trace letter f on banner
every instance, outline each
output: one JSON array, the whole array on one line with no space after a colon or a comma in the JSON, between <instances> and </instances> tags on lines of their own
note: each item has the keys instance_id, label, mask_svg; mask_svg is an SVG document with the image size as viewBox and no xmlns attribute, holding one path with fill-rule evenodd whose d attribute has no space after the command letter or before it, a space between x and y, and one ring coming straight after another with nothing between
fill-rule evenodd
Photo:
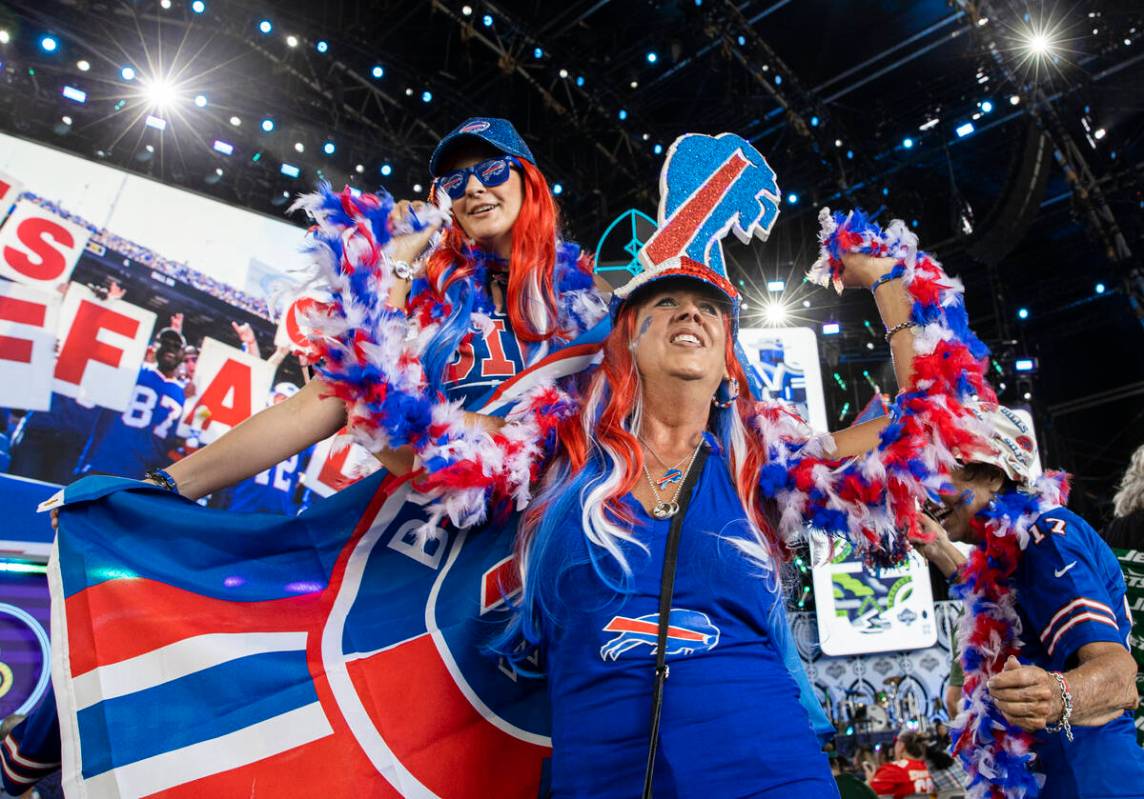
<instances>
[{"instance_id":1,"label":"letter f on banner","mask_svg":"<svg viewBox=\"0 0 1144 799\"><path fill-rule=\"evenodd\" d=\"M745 140L734 134L724 133L717 136L687 134L676 140L669 149L661 177L658 228L638 255L646 270L675 256L684 255L706 265L721 275L727 275L720 240L730 231L745 244L755 237L765 241L777 218L780 195L774 172L764 158Z\"/></svg>"}]
</instances>

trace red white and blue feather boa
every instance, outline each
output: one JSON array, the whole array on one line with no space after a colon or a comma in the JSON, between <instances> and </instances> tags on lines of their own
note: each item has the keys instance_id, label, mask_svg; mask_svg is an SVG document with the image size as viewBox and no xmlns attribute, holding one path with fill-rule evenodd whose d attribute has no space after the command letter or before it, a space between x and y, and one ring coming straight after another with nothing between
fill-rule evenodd
<instances>
[{"instance_id":1,"label":"red white and blue feather boa","mask_svg":"<svg viewBox=\"0 0 1144 799\"><path fill-rule=\"evenodd\" d=\"M1051 472L1040 477L1030 489L1001 493L970 522L976 536L981 542L961 568L958 581L951 592L965 603L966 611L959 624L958 637L965 680L963 690L963 709L953 724L955 751L961 758L971 779L967 795L973 799L1014 799L1037 796L1044 776L1031 772L1033 735L1008 722L992 703L987 687L988 680L1001 672L1008 657L1017 655L1022 645L1019 635L1021 627L1011 582L1029 538L1029 528L1046 510L1066 504L1069 487L1066 474Z\"/></svg>"},{"instance_id":2,"label":"red white and blue feather boa","mask_svg":"<svg viewBox=\"0 0 1144 799\"><path fill-rule=\"evenodd\" d=\"M844 490L835 490L836 473L827 482L818 477L820 464L806 466L810 473L798 483L808 488L808 502L830 512L840 498L873 499L868 520L851 512L847 519L853 541L855 531L871 543L867 561L885 562L884 554L897 555L905 542L887 543L875 537L884 493L888 493L898 529L915 530L918 499L933 498L959 460L968 460L985 445L988 432L965 405L971 401L996 402L995 393L985 380L988 350L969 328L960 281L946 276L932 256L918 251L916 236L898 219L883 230L858 211L845 216L824 210L820 216L820 257L809 272L811 281L841 290L842 253L856 252L899 260L895 268L913 300L910 320L916 323L913 381L897 398L877 452L842 467ZM955 747L970 776L970 799L1030 799L1038 794L1042 777L1032 772L1031 735L1006 721L992 703L985 685L1020 648L1020 624L1011 580L1028 539L1028 529L1043 512L1067 501L1068 483L1062 473L1047 473L1028 489L1000 494L973 522L982 541L965 566L955 594L964 600L967 609L958 629L964 675L964 710L955 722ZM842 525L836 517L833 528L837 532Z\"/></svg>"},{"instance_id":3,"label":"red white and blue feather boa","mask_svg":"<svg viewBox=\"0 0 1144 799\"><path fill-rule=\"evenodd\" d=\"M394 279L383 254L388 241L403 231L395 229L389 217L395 203L388 194L336 193L323 184L316 193L300 198L294 207L306 210L314 221L308 238L316 272L306 289L321 300L299 325L310 342L307 354L333 395L346 402L349 431L355 441L373 452L410 445L420 461L421 473L413 485L427 497L430 521L420 533L427 537L443 518L463 528L482 521L493 498L507 500L519 508L527 503L540 459L554 447L553 432L557 423L576 410L567 393L551 383L538 385L522 395L506 416L505 426L494 435L466 420L460 401L450 402L432 385L421 357L452 309L447 296L422 280L416 281L407 309L392 307L387 301ZM559 292L560 329L578 333L596 323L606 311L591 287L591 276L581 269L579 248L559 241L555 280ZM490 258L474 250L472 324L491 325L491 303L485 284ZM429 213L448 217L447 209L430 209Z\"/></svg>"}]
</instances>

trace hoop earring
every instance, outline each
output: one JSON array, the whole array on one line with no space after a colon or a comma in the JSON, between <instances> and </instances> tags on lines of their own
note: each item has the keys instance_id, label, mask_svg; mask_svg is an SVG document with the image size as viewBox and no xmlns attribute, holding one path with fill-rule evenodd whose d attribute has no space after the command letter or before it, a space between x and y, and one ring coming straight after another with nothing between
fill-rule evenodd
<instances>
[{"instance_id":1,"label":"hoop earring","mask_svg":"<svg viewBox=\"0 0 1144 799\"><path fill-rule=\"evenodd\" d=\"M727 378L720 386L716 393L712 398L712 403L716 408L723 409L729 408L735 403L739 396L739 384L736 378ZM728 398L723 401L719 398L722 393Z\"/></svg>"}]
</instances>

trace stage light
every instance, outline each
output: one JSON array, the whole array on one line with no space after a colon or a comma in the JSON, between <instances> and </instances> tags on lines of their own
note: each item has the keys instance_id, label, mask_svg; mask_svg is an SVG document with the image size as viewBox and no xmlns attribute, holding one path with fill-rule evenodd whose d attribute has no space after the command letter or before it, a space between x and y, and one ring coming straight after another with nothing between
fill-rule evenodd
<instances>
[{"instance_id":1,"label":"stage light","mask_svg":"<svg viewBox=\"0 0 1144 799\"><path fill-rule=\"evenodd\" d=\"M1094 131L1093 135L1096 140L1102 140L1106 135L1106 130L1103 128L1098 128Z\"/></svg>"},{"instance_id":2,"label":"stage light","mask_svg":"<svg viewBox=\"0 0 1144 799\"><path fill-rule=\"evenodd\" d=\"M206 95L199 94L201 95L196 95L193 101L194 105L199 108L203 108L207 106L208 102Z\"/></svg>"},{"instance_id":3,"label":"stage light","mask_svg":"<svg viewBox=\"0 0 1144 799\"><path fill-rule=\"evenodd\" d=\"M971 122L965 122L957 127L955 131L958 137L961 138L969 135L974 132L975 128Z\"/></svg>"},{"instance_id":4,"label":"stage light","mask_svg":"<svg viewBox=\"0 0 1144 799\"><path fill-rule=\"evenodd\" d=\"M299 44L298 38L294 35L287 35L286 42L289 47L294 48Z\"/></svg>"},{"instance_id":5,"label":"stage light","mask_svg":"<svg viewBox=\"0 0 1144 799\"><path fill-rule=\"evenodd\" d=\"M538 60L543 58L544 52L542 48L536 47L533 52L534 58Z\"/></svg>"},{"instance_id":6,"label":"stage light","mask_svg":"<svg viewBox=\"0 0 1144 799\"><path fill-rule=\"evenodd\" d=\"M1016 106L1020 104L1021 100L1020 95L1012 95L1009 97L1009 101L1012 106Z\"/></svg>"},{"instance_id":7,"label":"stage light","mask_svg":"<svg viewBox=\"0 0 1144 799\"><path fill-rule=\"evenodd\" d=\"M1017 372L1021 372L1030 373L1036 371L1036 359L1032 358L1017 358L1014 362L1014 370Z\"/></svg>"},{"instance_id":8,"label":"stage light","mask_svg":"<svg viewBox=\"0 0 1144 799\"><path fill-rule=\"evenodd\" d=\"M840 332L840 324L836 322L823 323L821 330L822 335L838 335Z\"/></svg>"},{"instance_id":9,"label":"stage light","mask_svg":"<svg viewBox=\"0 0 1144 799\"><path fill-rule=\"evenodd\" d=\"M325 40L320 40L316 43L315 48L319 53L323 54L327 53L329 49L329 43Z\"/></svg>"},{"instance_id":10,"label":"stage light","mask_svg":"<svg viewBox=\"0 0 1144 799\"><path fill-rule=\"evenodd\" d=\"M423 103L430 103L432 100L433 94L428 90L422 91L421 99Z\"/></svg>"},{"instance_id":11,"label":"stage light","mask_svg":"<svg viewBox=\"0 0 1144 799\"><path fill-rule=\"evenodd\" d=\"M262 34L267 35L271 33L273 29L273 26L271 21L267 19L262 19L258 24L258 29Z\"/></svg>"},{"instance_id":12,"label":"stage light","mask_svg":"<svg viewBox=\"0 0 1144 799\"><path fill-rule=\"evenodd\" d=\"M641 139L646 142L650 139L650 134L646 133L643 133Z\"/></svg>"},{"instance_id":13,"label":"stage light","mask_svg":"<svg viewBox=\"0 0 1144 799\"><path fill-rule=\"evenodd\" d=\"M585 84L585 78L582 76L576 76L575 82L578 87L583 87Z\"/></svg>"},{"instance_id":14,"label":"stage light","mask_svg":"<svg viewBox=\"0 0 1144 799\"><path fill-rule=\"evenodd\" d=\"M632 81L631 81L629 85L632 90L633 88L633 90L638 88L638 81L634 80Z\"/></svg>"},{"instance_id":15,"label":"stage light","mask_svg":"<svg viewBox=\"0 0 1144 799\"><path fill-rule=\"evenodd\" d=\"M866 342L866 348L869 350L874 350L875 346L874 342L870 341Z\"/></svg>"},{"instance_id":16,"label":"stage light","mask_svg":"<svg viewBox=\"0 0 1144 799\"><path fill-rule=\"evenodd\" d=\"M811 306L811 302L808 300L803 300L802 305L804 308L809 309Z\"/></svg>"},{"instance_id":17,"label":"stage light","mask_svg":"<svg viewBox=\"0 0 1144 799\"><path fill-rule=\"evenodd\" d=\"M294 150L298 153L304 153L305 149L304 143L300 142L295 142L294 146Z\"/></svg>"},{"instance_id":18,"label":"stage light","mask_svg":"<svg viewBox=\"0 0 1144 799\"><path fill-rule=\"evenodd\" d=\"M1101 283L1097 283L1094 288L1095 289L1095 293L1099 295L1104 293L1106 290L1105 284Z\"/></svg>"},{"instance_id":19,"label":"stage light","mask_svg":"<svg viewBox=\"0 0 1144 799\"><path fill-rule=\"evenodd\" d=\"M990 100L984 100L979 105L981 112L986 114L991 113L994 107L993 104Z\"/></svg>"},{"instance_id":20,"label":"stage light","mask_svg":"<svg viewBox=\"0 0 1144 799\"><path fill-rule=\"evenodd\" d=\"M77 69L82 72L86 72L90 70L91 66L87 60L79 60L76 65Z\"/></svg>"},{"instance_id":21,"label":"stage light","mask_svg":"<svg viewBox=\"0 0 1144 799\"><path fill-rule=\"evenodd\" d=\"M561 183L558 182L553 185L552 190L554 195L559 195L563 193L563 187Z\"/></svg>"},{"instance_id":22,"label":"stage light","mask_svg":"<svg viewBox=\"0 0 1144 799\"><path fill-rule=\"evenodd\" d=\"M1030 31L1025 40L1025 45L1030 54L1037 57L1042 57L1050 54L1053 48L1053 43L1045 31Z\"/></svg>"},{"instance_id":23,"label":"stage light","mask_svg":"<svg viewBox=\"0 0 1144 799\"><path fill-rule=\"evenodd\" d=\"M11 39L11 35L7 29L0 29L0 44L8 44Z\"/></svg>"},{"instance_id":24,"label":"stage light","mask_svg":"<svg viewBox=\"0 0 1144 799\"><path fill-rule=\"evenodd\" d=\"M65 98L81 104L86 102L86 92L77 88L69 86L64 86L61 91L61 93Z\"/></svg>"},{"instance_id":25,"label":"stage light","mask_svg":"<svg viewBox=\"0 0 1144 799\"><path fill-rule=\"evenodd\" d=\"M655 64L658 59L657 53L653 51L649 51L646 55L646 59L649 64Z\"/></svg>"},{"instance_id":26,"label":"stage light","mask_svg":"<svg viewBox=\"0 0 1144 799\"><path fill-rule=\"evenodd\" d=\"M569 73L567 69L561 69L558 74L561 79L566 79L569 77Z\"/></svg>"},{"instance_id":27,"label":"stage light","mask_svg":"<svg viewBox=\"0 0 1144 799\"><path fill-rule=\"evenodd\" d=\"M45 35L40 40L40 46L43 51L50 53L55 52L58 48L59 44L57 39L53 36L49 35Z\"/></svg>"},{"instance_id":28,"label":"stage light","mask_svg":"<svg viewBox=\"0 0 1144 799\"><path fill-rule=\"evenodd\" d=\"M473 14L473 6L461 6L461 13L470 18Z\"/></svg>"},{"instance_id":29,"label":"stage light","mask_svg":"<svg viewBox=\"0 0 1144 799\"><path fill-rule=\"evenodd\" d=\"M737 38L737 43L738 41L739 46L745 46L746 42L745 36L741 35L740 34Z\"/></svg>"},{"instance_id":30,"label":"stage light","mask_svg":"<svg viewBox=\"0 0 1144 799\"><path fill-rule=\"evenodd\" d=\"M810 119L810 123L812 127L817 127L820 122L819 116L812 116Z\"/></svg>"},{"instance_id":31,"label":"stage light","mask_svg":"<svg viewBox=\"0 0 1144 799\"><path fill-rule=\"evenodd\" d=\"M335 143L331 141L328 141L323 144L323 153L328 156L333 155L336 151L336 147Z\"/></svg>"},{"instance_id":32,"label":"stage light","mask_svg":"<svg viewBox=\"0 0 1144 799\"><path fill-rule=\"evenodd\" d=\"M202 0L195 0L191 4L191 8L194 13L199 14L203 14L206 9L206 3Z\"/></svg>"},{"instance_id":33,"label":"stage light","mask_svg":"<svg viewBox=\"0 0 1144 799\"><path fill-rule=\"evenodd\" d=\"M125 81L133 81L136 77L136 71L132 66L126 65L121 68L120 72L121 78Z\"/></svg>"},{"instance_id":34,"label":"stage light","mask_svg":"<svg viewBox=\"0 0 1144 799\"><path fill-rule=\"evenodd\" d=\"M257 163L261 160L262 156L262 151L255 151L251 157L251 163Z\"/></svg>"},{"instance_id":35,"label":"stage light","mask_svg":"<svg viewBox=\"0 0 1144 799\"><path fill-rule=\"evenodd\" d=\"M778 280L771 280L767 282L767 290L770 292L782 292L785 287L785 282L780 279Z\"/></svg>"},{"instance_id":36,"label":"stage light","mask_svg":"<svg viewBox=\"0 0 1144 799\"><path fill-rule=\"evenodd\" d=\"M71 126L73 123L73 118L67 115L61 116L61 121L64 125Z\"/></svg>"},{"instance_id":37,"label":"stage light","mask_svg":"<svg viewBox=\"0 0 1144 799\"><path fill-rule=\"evenodd\" d=\"M263 132L269 133L275 130L275 121L271 118L265 118L261 121L260 126Z\"/></svg>"},{"instance_id":38,"label":"stage light","mask_svg":"<svg viewBox=\"0 0 1144 799\"><path fill-rule=\"evenodd\" d=\"M380 173L384 176L389 176L392 172L392 168L390 164L386 163L380 167Z\"/></svg>"},{"instance_id":39,"label":"stage light","mask_svg":"<svg viewBox=\"0 0 1144 799\"><path fill-rule=\"evenodd\" d=\"M152 115L148 115L145 120L145 125L161 132L165 130L167 123L165 119Z\"/></svg>"},{"instance_id":40,"label":"stage light","mask_svg":"<svg viewBox=\"0 0 1144 799\"><path fill-rule=\"evenodd\" d=\"M926 122L919 126L919 131L925 131L930 129L936 126L940 122L940 118L935 117L926 121Z\"/></svg>"},{"instance_id":41,"label":"stage light","mask_svg":"<svg viewBox=\"0 0 1144 799\"><path fill-rule=\"evenodd\" d=\"M173 86L165 80L157 79L144 84L144 94L152 105L159 107L163 107L173 102L176 98L176 92Z\"/></svg>"},{"instance_id":42,"label":"stage light","mask_svg":"<svg viewBox=\"0 0 1144 799\"><path fill-rule=\"evenodd\" d=\"M423 190L423 186L419 183L415 183L412 187L413 192L416 194L420 194Z\"/></svg>"},{"instance_id":43,"label":"stage light","mask_svg":"<svg viewBox=\"0 0 1144 799\"><path fill-rule=\"evenodd\" d=\"M799 194L792 192L787 195L787 200L789 204L797 204L799 200Z\"/></svg>"},{"instance_id":44,"label":"stage light","mask_svg":"<svg viewBox=\"0 0 1144 799\"><path fill-rule=\"evenodd\" d=\"M836 139L834 143L834 144L836 148L840 148L841 147L843 143L840 139Z\"/></svg>"},{"instance_id":45,"label":"stage light","mask_svg":"<svg viewBox=\"0 0 1144 799\"><path fill-rule=\"evenodd\" d=\"M357 164L355 167L355 172L358 174L363 174L365 170L364 165L362 164Z\"/></svg>"},{"instance_id":46,"label":"stage light","mask_svg":"<svg viewBox=\"0 0 1144 799\"><path fill-rule=\"evenodd\" d=\"M618 116L619 120L623 121L627 119L628 113L625 109L619 109Z\"/></svg>"},{"instance_id":47,"label":"stage light","mask_svg":"<svg viewBox=\"0 0 1144 799\"><path fill-rule=\"evenodd\" d=\"M774 326L778 326L783 324L787 321L788 313L786 306L782 303L777 301L771 301L766 304L764 308L764 317L767 324Z\"/></svg>"},{"instance_id":48,"label":"stage light","mask_svg":"<svg viewBox=\"0 0 1144 799\"><path fill-rule=\"evenodd\" d=\"M1022 307L1017 311L1017 315L1019 319L1024 320L1028 318L1030 314L1029 309Z\"/></svg>"},{"instance_id":49,"label":"stage light","mask_svg":"<svg viewBox=\"0 0 1144 799\"><path fill-rule=\"evenodd\" d=\"M854 158L854 154L853 150L847 150L846 156L848 160L852 160Z\"/></svg>"},{"instance_id":50,"label":"stage light","mask_svg":"<svg viewBox=\"0 0 1144 799\"><path fill-rule=\"evenodd\" d=\"M1031 392L1026 392L1023 394L1023 398L1027 401L1031 400Z\"/></svg>"},{"instance_id":51,"label":"stage light","mask_svg":"<svg viewBox=\"0 0 1144 799\"><path fill-rule=\"evenodd\" d=\"M384 75L384 68L380 65L374 65L371 70L371 74L373 78L378 79L382 78Z\"/></svg>"},{"instance_id":52,"label":"stage light","mask_svg":"<svg viewBox=\"0 0 1144 799\"><path fill-rule=\"evenodd\" d=\"M212 147L213 150L227 156L233 155L234 146L227 142L220 140L214 140Z\"/></svg>"},{"instance_id":53,"label":"stage light","mask_svg":"<svg viewBox=\"0 0 1144 799\"><path fill-rule=\"evenodd\" d=\"M653 152L656 156L662 154L663 150L662 145L657 143L653 148Z\"/></svg>"},{"instance_id":54,"label":"stage light","mask_svg":"<svg viewBox=\"0 0 1144 799\"><path fill-rule=\"evenodd\" d=\"M240 118L237 116L231 116L229 120L230 124L236 127L241 126L242 123Z\"/></svg>"},{"instance_id":55,"label":"stage light","mask_svg":"<svg viewBox=\"0 0 1144 799\"><path fill-rule=\"evenodd\" d=\"M884 196L888 196L889 194L889 188L887 187L883 187L882 190L882 195Z\"/></svg>"},{"instance_id":56,"label":"stage light","mask_svg":"<svg viewBox=\"0 0 1144 799\"><path fill-rule=\"evenodd\" d=\"M914 145L914 140L910 137L905 137L902 141L903 148L908 149L912 149Z\"/></svg>"},{"instance_id":57,"label":"stage light","mask_svg":"<svg viewBox=\"0 0 1144 799\"><path fill-rule=\"evenodd\" d=\"M169 10L172 5L171 0L160 0L160 7L165 10Z\"/></svg>"},{"instance_id":58,"label":"stage light","mask_svg":"<svg viewBox=\"0 0 1144 799\"><path fill-rule=\"evenodd\" d=\"M776 86L781 85L783 80L781 75L777 74L776 74L774 78L774 82Z\"/></svg>"},{"instance_id":59,"label":"stage light","mask_svg":"<svg viewBox=\"0 0 1144 799\"><path fill-rule=\"evenodd\" d=\"M492 27L494 22L492 15L488 14L484 14L482 18L482 22L485 27Z\"/></svg>"},{"instance_id":60,"label":"stage light","mask_svg":"<svg viewBox=\"0 0 1144 799\"><path fill-rule=\"evenodd\" d=\"M282 163L280 170L281 174L291 178L298 178L302 172L299 167L288 163Z\"/></svg>"}]
</instances>

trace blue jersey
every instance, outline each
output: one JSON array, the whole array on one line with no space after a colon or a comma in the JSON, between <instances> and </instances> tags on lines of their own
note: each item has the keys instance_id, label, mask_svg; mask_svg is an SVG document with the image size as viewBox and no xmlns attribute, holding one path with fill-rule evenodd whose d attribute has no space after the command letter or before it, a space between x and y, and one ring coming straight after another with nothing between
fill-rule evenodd
<instances>
[{"instance_id":1,"label":"blue jersey","mask_svg":"<svg viewBox=\"0 0 1144 799\"><path fill-rule=\"evenodd\" d=\"M167 451L175 444L175 432L183 410L185 395L182 385L175 379L166 377L151 367L145 366L141 369L128 408L121 413L104 411L87 444L82 460L81 473L95 472L139 479L148 469L164 466L170 461Z\"/></svg>"},{"instance_id":2,"label":"blue jersey","mask_svg":"<svg viewBox=\"0 0 1144 799\"><path fill-rule=\"evenodd\" d=\"M91 433L92 427L99 415L99 407L82 405L74 399L53 391L50 410L31 412L27 415L24 425L25 432L38 431L49 431L77 436L83 441Z\"/></svg>"},{"instance_id":3,"label":"blue jersey","mask_svg":"<svg viewBox=\"0 0 1144 799\"><path fill-rule=\"evenodd\" d=\"M1076 655L1084 645L1095 642L1110 642L1127 648L1131 622L1124 578L1114 554L1084 519L1064 508L1057 507L1043 513L1029 532L1031 536L1015 575L1017 605L1023 628L1021 660L1051 671L1065 671L1076 666ZM1127 712L1102 727L1073 727L1075 740L1070 744L1062 734L1041 732L1035 736L1036 766L1047 775L1042 799L1144 796L1144 751L1137 745L1132 716Z\"/></svg>"},{"instance_id":4,"label":"blue jersey","mask_svg":"<svg viewBox=\"0 0 1144 799\"><path fill-rule=\"evenodd\" d=\"M483 332L473 325L469 339L460 346L447 367L444 383L449 400L463 400L466 406L483 397L494 388L520 372L525 364L522 347L512 329L507 315L499 309L491 314L492 328Z\"/></svg>"},{"instance_id":5,"label":"blue jersey","mask_svg":"<svg viewBox=\"0 0 1144 799\"><path fill-rule=\"evenodd\" d=\"M775 638L772 623L784 623L777 607L778 589L732 542L749 536L744 513L724 461L713 453L706 461L683 524L666 656L671 675L666 684L655 778L655 797L796 797L803 799L837 796L837 788ZM552 786L554 797L631 797L639 794L646 766L661 574L669 522L653 520L631 496L626 500L636 520L636 535L650 551L623 544L633 571L633 591L615 596L593 571L579 516L568 519L547 551L562 562L542 564L543 572L560 576L550 594L554 616L545 622L542 640L551 701L553 749Z\"/></svg>"},{"instance_id":6,"label":"blue jersey","mask_svg":"<svg viewBox=\"0 0 1144 799\"><path fill-rule=\"evenodd\" d=\"M283 514L291 516L296 515L300 508L298 493L299 480L304 473L314 448L312 446L301 453L297 453L275 466L237 484L232 490L227 508L232 511L248 513L255 512Z\"/></svg>"}]
</instances>

